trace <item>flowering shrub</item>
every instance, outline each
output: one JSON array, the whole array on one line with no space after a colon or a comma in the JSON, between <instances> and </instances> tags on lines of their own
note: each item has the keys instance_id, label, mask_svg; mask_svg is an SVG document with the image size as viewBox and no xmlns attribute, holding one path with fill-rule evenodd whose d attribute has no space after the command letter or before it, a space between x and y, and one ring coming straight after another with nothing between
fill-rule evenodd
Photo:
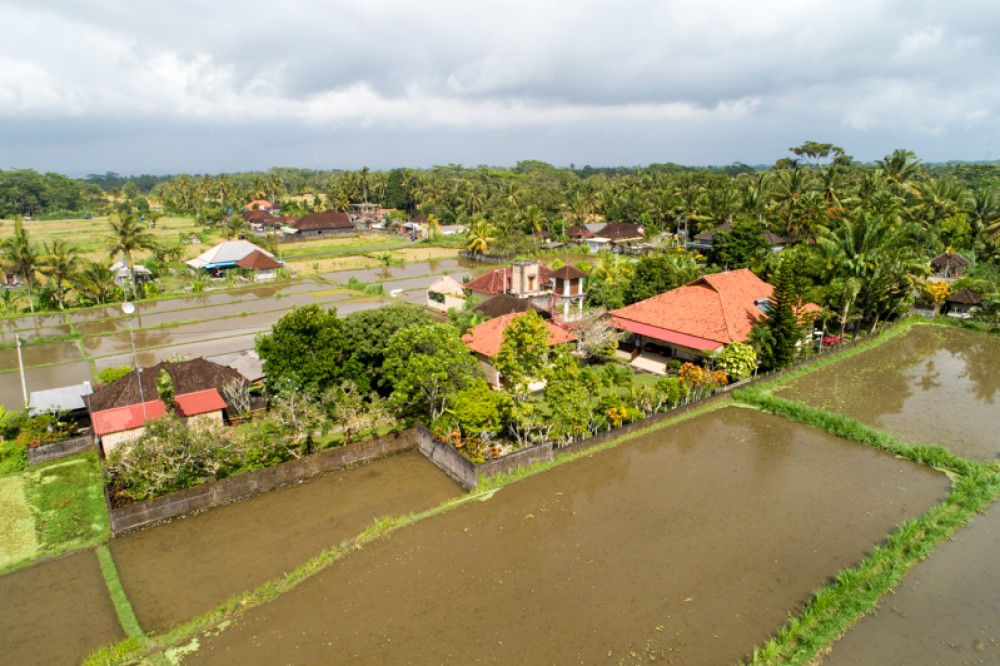
<instances>
[{"instance_id":1,"label":"flowering shrub","mask_svg":"<svg viewBox=\"0 0 1000 666\"><path fill-rule=\"evenodd\" d=\"M22 426L15 440L16 443L30 448L34 448L42 444L61 441L67 438L73 429L71 424L58 421L53 415L43 414L28 419Z\"/></svg>"},{"instance_id":2,"label":"flowering shrub","mask_svg":"<svg viewBox=\"0 0 1000 666\"><path fill-rule=\"evenodd\" d=\"M844 340L843 336L824 336L822 339L822 344L824 347L833 346L841 344Z\"/></svg>"}]
</instances>

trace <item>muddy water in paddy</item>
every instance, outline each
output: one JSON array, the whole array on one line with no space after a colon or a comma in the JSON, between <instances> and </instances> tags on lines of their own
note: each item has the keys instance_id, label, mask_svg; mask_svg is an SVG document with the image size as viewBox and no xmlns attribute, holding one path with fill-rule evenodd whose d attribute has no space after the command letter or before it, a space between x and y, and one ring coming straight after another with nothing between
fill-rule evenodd
<instances>
[{"instance_id":1,"label":"muddy water in paddy","mask_svg":"<svg viewBox=\"0 0 1000 666\"><path fill-rule=\"evenodd\" d=\"M124 638L100 570L94 551L84 551L46 562L0 577L0 663L21 666L29 664L78 664L91 652L101 646Z\"/></svg>"},{"instance_id":2,"label":"muddy water in paddy","mask_svg":"<svg viewBox=\"0 0 1000 666\"><path fill-rule=\"evenodd\" d=\"M75 361L83 358L76 341L65 341L54 343L46 343L21 347L21 352L25 367L32 367L42 365ZM18 357L16 348L0 350L0 371L14 370L18 369Z\"/></svg>"},{"instance_id":3,"label":"muddy water in paddy","mask_svg":"<svg viewBox=\"0 0 1000 666\"><path fill-rule=\"evenodd\" d=\"M911 571L897 590L882 600L875 615L867 617L833 646L832 654L822 663L839 666L845 664L1000 664L1000 579L997 575L997 554L1000 550L1000 505L994 505L987 513L959 532L953 541L946 543Z\"/></svg>"},{"instance_id":4,"label":"muddy water in paddy","mask_svg":"<svg viewBox=\"0 0 1000 666\"><path fill-rule=\"evenodd\" d=\"M143 628L161 632L174 624L207 611L230 597L289 571L325 549L362 532L376 517L395 516L425 509L461 492L457 485L415 451L409 452L324 476L310 481L112 540L111 547L126 590Z\"/></svg>"},{"instance_id":5,"label":"muddy water in paddy","mask_svg":"<svg viewBox=\"0 0 1000 666\"><path fill-rule=\"evenodd\" d=\"M726 664L739 659L778 628L818 585L844 566L853 565L898 522L925 511L945 497L950 485L944 475L769 415L730 406L508 486L486 502L473 502L406 528L345 558L280 598L249 612L216 637L201 637L201 648L189 661L210 664L279 663L313 664L540 663L633 663L654 656L680 664Z\"/></svg>"},{"instance_id":6,"label":"muddy water in paddy","mask_svg":"<svg viewBox=\"0 0 1000 666\"><path fill-rule=\"evenodd\" d=\"M872 426L892 432L913 443L940 444L959 455L986 461L997 460L1000 452L1000 338L965 330L926 325L919 326L874 348L794 380L779 392L780 396L844 414Z\"/></svg>"},{"instance_id":7,"label":"muddy water in paddy","mask_svg":"<svg viewBox=\"0 0 1000 666\"><path fill-rule=\"evenodd\" d=\"M56 387L67 386L93 380L89 364L85 362L77 362L44 367L30 368L25 371L25 376L28 393L35 391ZM23 405L22 389L19 374L16 370L12 372L0 374L0 405L6 405L8 409L21 409Z\"/></svg>"}]
</instances>

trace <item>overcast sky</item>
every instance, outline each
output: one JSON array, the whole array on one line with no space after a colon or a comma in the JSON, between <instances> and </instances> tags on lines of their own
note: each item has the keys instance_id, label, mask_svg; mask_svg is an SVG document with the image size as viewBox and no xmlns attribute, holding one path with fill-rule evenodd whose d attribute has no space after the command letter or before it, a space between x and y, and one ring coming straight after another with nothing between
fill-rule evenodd
<instances>
[{"instance_id":1,"label":"overcast sky","mask_svg":"<svg viewBox=\"0 0 1000 666\"><path fill-rule=\"evenodd\" d=\"M289 166L313 168L420 167L447 163L509 165L523 159L539 159L561 166L603 165L771 163L805 140L834 142L858 160L871 161L904 146L926 161L981 160L1000 155L1000 2L733 0L495 0L282 0L276 1L0 0L0 168L31 168L80 176L89 173L213 173Z\"/></svg>"}]
</instances>

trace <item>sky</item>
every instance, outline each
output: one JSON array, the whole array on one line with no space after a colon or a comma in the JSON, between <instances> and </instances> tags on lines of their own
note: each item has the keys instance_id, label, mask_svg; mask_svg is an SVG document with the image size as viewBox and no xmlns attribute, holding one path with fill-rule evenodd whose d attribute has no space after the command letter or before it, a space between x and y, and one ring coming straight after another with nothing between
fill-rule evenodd
<instances>
[{"instance_id":1,"label":"sky","mask_svg":"<svg viewBox=\"0 0 1000 666\"><path fill-rule=\"evenodd\" d=\"M217 173L267 169L273 166L330 169L421 167L444 164L508 166L529 158L561 166L613 166L673 162L686 165L771 164L807 140L833 143L865 163L905 147L926 162L996 159L1000 147L1000 2L905 0L493 0L284 0L280 1L0 0L0 169L29 168L77 176L112 171L122 174Z\"/></svg>"}]
</instances>

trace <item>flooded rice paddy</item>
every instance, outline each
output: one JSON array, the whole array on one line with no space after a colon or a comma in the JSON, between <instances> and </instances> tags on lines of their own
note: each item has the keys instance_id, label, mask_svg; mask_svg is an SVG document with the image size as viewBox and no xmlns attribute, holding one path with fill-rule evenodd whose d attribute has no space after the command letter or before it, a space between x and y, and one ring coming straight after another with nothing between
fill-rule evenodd
<instances>
[{"instance_id":1,"label":"flooded rice paddy","mask_svg":"<svg viewBox=\"0 0 1000 666\"><path fill-rule=\"evenodd\" d=\"M507 486L486 502L473 501L404 529L349 556L274 601L251 610L218 636L201 638L200 650L185 661L215 664L274 663L634 663L654 657L688 665L733 663L774 632L812 591L840 569L855 564L902 519L921 514L946 496L950 484L942 474L779 418L747 409L727 407L649 434L637 440Z\"/></svg>"},{"instance_id":2,"label":"flooded rice paddy","mask_svg":"<svg viewBox=\"0 0 1000 666\"><path fill-rule=\"evenodd\" d=\"M0 577L0 663L19 666L30 664L78 664L90 653L103 645L120 640L125 637L120 627L94 552L84 551L49 561Z\"/></svg>"},{"instance_id":3,"label":"flooded rice paddy","mask_svg":"<svg viewBox=\"0 0 1000 666\"><path fill-rule=\"evenodd\" d=\"M823 663L832 665L853 664L1000 664L1000 579L997 575L997 554L1000 550L1000 505L994 505L987 513L959 532L954 539L938 548L928 560L917 565L908 575L897 590L881 600L876 615L867 617L833 646L832 652Z\"/></svg>"},{"instance_id":4,"label":"flooded rice paddy","mask_svg":"<svg viewBox=\"0 0 1000 666\"><path fill-rule=\"evenodd\" d=\"M778 395L854 418L868 425L889 431L913 443L942 445L958 455L991 462L1000 456L1000 338L962 329L929 325L921 325L870 349L794 380L779 391Z\"/></svg>"},{"instance_id":5,"label":"flooded rice paddy","mask_svg":"<svg viewBox=\"0 0 1000 666\"><path fill-rule=\"evenodd\" d=\"M424 510L460 493L459 487L415 450L361 466L332 473L303 483L111 540L111 547L123 584L144 630L160 632L177 623L210 610L232 596L255 587L298 566L321 551L361 532L377 518Z\"/></svg>"}]
</instances>

